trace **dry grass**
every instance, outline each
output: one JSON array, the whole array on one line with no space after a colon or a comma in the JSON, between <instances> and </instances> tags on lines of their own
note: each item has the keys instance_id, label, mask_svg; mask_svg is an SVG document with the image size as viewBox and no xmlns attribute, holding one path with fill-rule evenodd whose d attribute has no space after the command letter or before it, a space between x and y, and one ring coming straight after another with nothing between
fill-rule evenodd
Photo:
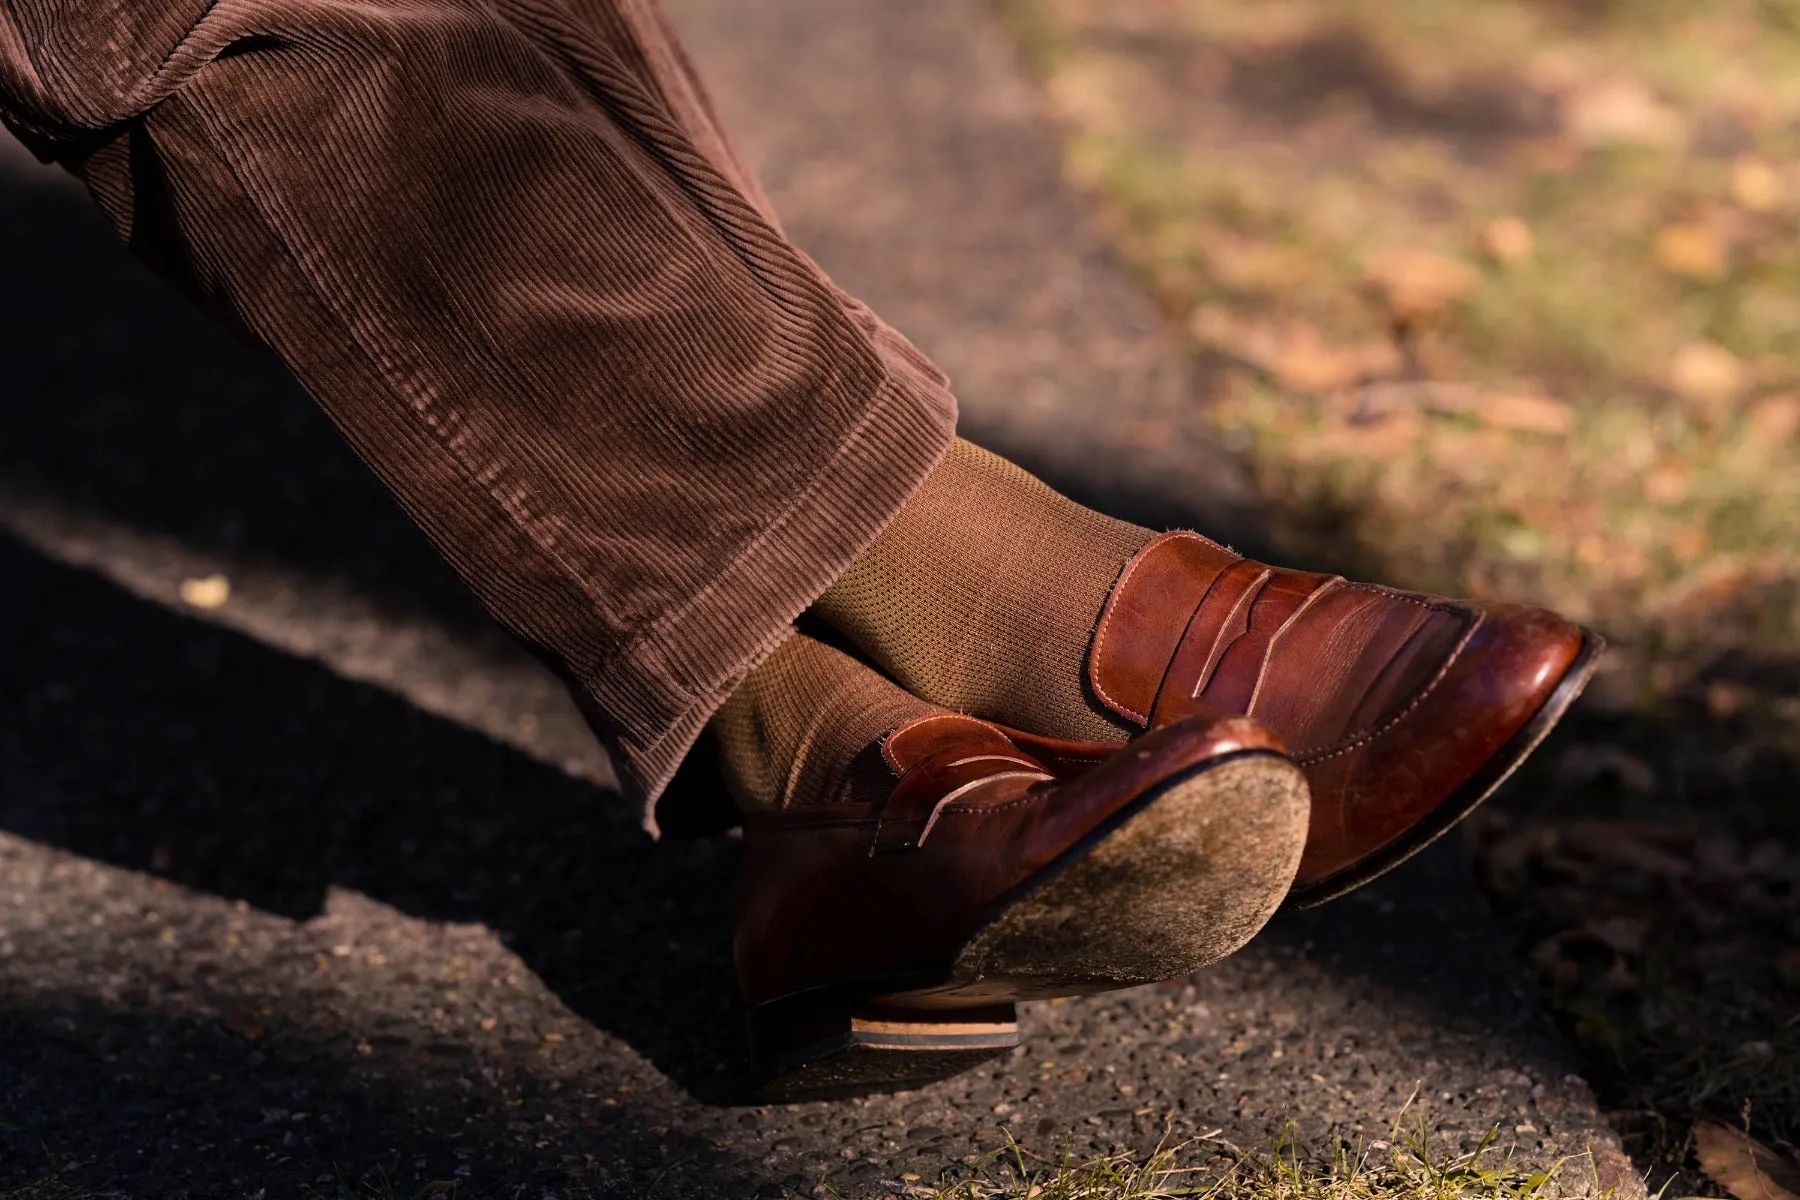
<instances>
[{"instance_id":1,"label":"dry grass","mask_svg":"<svg viewBox=\"0 0 1800 1200\"><path fill-rule=\"evenodd\" d=\"M968 1165L964 1173L932 1185L913 1183L896 1195L912 1200L1268 1200L1534 1200L1546 1194L1553 1179L1582 1171L1585 1160L1570 1160L1542 1173L1523 1170L1497 1145L1494 1131L1473 1152L1442 1155L1432 1147L1423 1121L1407 1134L1397 1119L1388 1139L1357 1146L1340 1145L1330 1161L1315 1161L1302 1155L1291 1140L1281 1139L1259 1152L1246 1152L1213 1137L1158 1148L1147 1156L1108 1155L1085 1159L1043 1159L1014 1144ZM452 1183L431 1184L417 1190L397 1189L380 1171L355 1184L342 1180L333 1194L358 1200L453 1200L457 1190ZM0 1194L0 1200L127 1200L121 1193L80 1191L56 1175ZM814 1197L837 1197L827 1186L814 1189ZM521 1187L501 1194L525 1194Z\"/></svg>"},{"instance_id":2,"label":"dry grass","mask_svg":"<svg viewBox=\"0 0 1800 1200\"><path fill-rule=\"evenodd\" d=\"M1670 663L1692 666L1717 647L1720 620L1768 645L1800 646L1800 152L1800 48L1795 4L1742 0L1684 3L1390 0L1015 0L1009 7L1069 133L1069 170L1101 199L1120 246L1167 311L1224 370L1217 419L1251 454L1263 484L1287 518L1289 544L1355 569L1462 594L1529 596L1601 625L1662 666L1632 676L1645 689L1671 684ZM1414 315L1378 282L1397 252L1428 256L1460 296ZM1370 404L1362 385L1392 381L1466 385L1460 389L1384 388Z\"/></svg>"},{"instance_id":3,"label":"dry grass","mask_svg":"<svg viewBox=\"0 0 1800 1200\"><path fill-rule=\"evenodd\" d=\"M1014 1145L971 1165L964 1177L907 1189L906 1195L934 1200L1170 1200L1179 1196L1218 1200L1530 1200L1543 1194L1556 1175L1580 1171L1580 1162L1559 1163L1550 1171L1533 1172L1517 1166L1509 1153L1496 1148L1497 1132L1492 1132L1471 1152L1452 1155L1437 1153L1422 1122L1407 1133L1398 1119L1388 1139L1354 1146L1341 1144L1327 1162L1302 1155L1291 1139L1280 1139L1260 1151L1248 1152L1212 1136L1157 1150L1147 1156L1113 1155L1084 1160L1039 1158Z\"/></svg>"}]
</instances>

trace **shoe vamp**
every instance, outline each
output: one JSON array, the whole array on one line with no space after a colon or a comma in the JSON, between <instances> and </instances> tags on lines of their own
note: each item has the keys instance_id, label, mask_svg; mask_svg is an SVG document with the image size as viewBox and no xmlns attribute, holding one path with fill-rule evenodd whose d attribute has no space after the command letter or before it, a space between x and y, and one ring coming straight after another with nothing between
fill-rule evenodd
<instances>
[{"instance_id":1,"label":"shoe vamp","mask_svg":"<svg viewBox=\"0 0 1800 1200\"><path fill-rule=\"evenodd\" d=\"M1323 595L1282 634L1272 649L1250 713L1284 740L1293 754L1307 754L1371 732L1398 715L1427 690L1461 643L1473 619L1466 609L1366 585L1344 584Z\"/></svg>"}]
</instances>

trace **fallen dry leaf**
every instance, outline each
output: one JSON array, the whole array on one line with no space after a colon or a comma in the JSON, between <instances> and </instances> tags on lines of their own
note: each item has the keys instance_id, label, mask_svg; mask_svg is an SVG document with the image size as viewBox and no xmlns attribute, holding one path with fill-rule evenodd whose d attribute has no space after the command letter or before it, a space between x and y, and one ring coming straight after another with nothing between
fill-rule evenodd
<instances>
[{"instance_id":1,"label":"fallen dry leaf","mask_svg":"<svg viewBox=\"0 0 1800 1200\"><path fill-rule=\"evenodd\" d=\"M1540 174L1567 174L1580 166L1583 155L1583 147L1569 137L1559 136L1516 138L1506 145L1504 153L1508 166L1522 173Z\"/></svg>"},{"instance_id":2,"label":"fallen dry leaf","mask_svg":"<svg viewBox=\"0 0 1800 1200\"><path fill-rule=\"evenodd\" d=\"M1723 275L1726 269L1726 249L1710 227L1700 224L1688 223L1667 226L1656 233L1652 246L1652 256L1659 267L1672 274L1696 280L1713 280Z\"/></svg>"},{"instance_id":3,"label":"fallen dry leaf","mask_svg":"<svg viewBox=\"0 0 1800 1200\"><path fill-rule=\"evenodd\" d=\"M1678 462L1668 462L1653 469L1644 476L1644 488L1647 498L1660 503L1675 503L1685 498L1688 492L1689 476L1687 468Z\"/></svg>"},{"instance_id":4,"label":"fallen dry leaf","mask_svg":"<svg viewBox=\"0 0 1800 1200\"><path fill-rule=\"evenodd\" d=\"M1471 293L1479 281L1479 273L1467 263L1441 255L1415 250L1399 250L1381 254L1368 261L1364 276L1380 295L1396 321L1408 323L1430 316Z\"/></svg>"},{"instance_id":5,"label":"fallen dry leaf","mask_svg":"<svg viewBox=\"0 0 1800 1200\"><path fill-rule=\"evenodd\" d=\"M1365 423L1404 412L1428 412L1457 415L1469 415L1479 406L1481 390L1473 384L1435 381L1377 383L1337 399L1346 408L1347 418L1353 423Z\"/></svg>"},{"instance_id":6,"label":"fallen dry leaf","mask_svg":"<svg viewBox=\"0 0 1800 1200\"><path fill-rule=\"evenodd\" d=\"M183 602L193 607L207 610L219 608L230 598L230 582L224 575L214 574L208 576L184 579L179 583L178 594Z\"/></svg>"},{"instance_id":7,"label":"fallen dry leaf","mask_svg":"<svg viewBox=\"0 0 1800 1200\"><path fill-rule=\"evenodd\" d=\"M1505 216L1489 221L1482 231L1482 242L1485 252L1496 261L1508 265L1521 262L1531 257L1534 247L1534 238L1530 227L1521 219L1515 216Z\"/></svg>"},{"instance_id":8,"label":"fallen dry leaf","mask_svg":"<svg viewBox=\"0 0 1800 1200\"><path fill-rule=\"evenodd\" d=\"M1445 472L1469 485L1491 478L1516 462L1516 443L1503 431L1489 427L1471 430L1434 430L1429 449L1431 460L1436 471Z\"/></svg>"},{"instance_id":9,"label":"fallen dry leaf","mask_svg":"<svg viewBox=\"0 0 1800 1200\"><path fill-rule=\"evenodd\" d=\"M1702 1122L1694 1131L1697 1158L1707 1176L1740 1200L1800 1200L1800 1165L1740 1131L1716 1122Z\"/></svg>"},{"instance_id":10,"label":"fallen dry leaf","mask_svg":"<svg viewBox=\"0 0 1800 1200\"><path fill-rule=\"evenodd\" d=\"M1755 441L1766 446L1779 446L1791 441L1800 430L1800 394L1782 394L1761 399L1750 409L1747 420L1748 431Z\"/></svg>"},{"instance_id":11,"label":"fallen dry leaf","mask_svg":"<svg viewBox=\"0 0 1800 1200\"><path fill-rule=\"evenodd\" d=\"M1642 759L1615 745L1578 743L1564 753L1558 763L1557 778L1559 786L1566 788L1583 787L1603 779L1614 779L1628 789L1641 795L1653 795L1657 786L1655 770Z\"/></svg>"},{"instance_id":12,"label":"fallen dry leaf","mask_svg":"<svg viewBox=\"0 0 1800 1200\"><path fill-rule=\"evenodd\" d=\"M1391 461L1412 450L1425 435L1425 418L1416 413L1403 413L1392 420L1377 422L1371 425L1336 425L1321 430L1307 450L1308 457L1320 461L1344 458L1360 458Z\"/></svg>"},{"instance_id":13,"label":"fallen dry leaf","mask_svg":"<svg viewBox=\"0 0 1800 1200\"><path fill-rule=\"evenodd\" d=\"M1760 587L1784 582L1784 569L1780 563L1757 563L1729 555L1722 555L1704 563L1682 575L1671 588L1651 601L1663 611L1692 617L1715 616L1717 610L1727 605L1740 602L1742 597Z\"/></svg>"},{"instance_id":14,"label":"fallen dry leaf","mask_svg":"<svg viewBox=\"0 0 1800 1200\"><path fill-rule=\"evenodd\" d=\"M1748 382L1746 369L1742 361L1724 347L1710 341L1698 340L1683 345L1676 352L1669 367L1669 385L1676 394L1700 408L1703 416L1716 420L1721 414L1719 409L1739 394Z\"/></svg>"},{"instance_id":15,"label":"fallen dry leaf","mask_svg":"<svg viewBox=\"0 0 1800 1200\"><path fill-rule=\"evenodd\" d=\"M1271 295L1286 292L1305 286L1318 270L1315 258L1297 247L1243 238L1233 238L1221 232L1208 237L1205 248L1206 262L1210 274L1223 287L1248 294Z\"/></svg>"},{"instance_id":16,"label":"fallen dry leaf","mask_svg":"<svg viewBox=\"0 0 1800 1200\"><path fill-rule=\"evenodd\" d=\"M1709 715L1717 719L1729 718L1741 712L1755 695L1753 689L1741 684L1728 681L1718 680L1707 683L1704 688L1704 702Z\"/></svg>"},{"instance_id":17,"label":"fallen dry leaf","mask_svg":"<svg viewBox=\"0 0 1800 1200\"><path fill-rule=\"evenodd\" d=\"M1560 857L1566 866L1571 855L1616 867L1624 867L1665 879L1682 879L1692 875L1695 867L1689 859L1653 844L1656 830L1642 831L1635 822L1596 819L1573 822L1559 828L1558 832Z\"/></svg>"},{"instance_id":18,"label":"fallen dry leaf","mask_svg":"<svg viewBox=\"0 0 1800 1200\"><path fill-rule=\"evenodd\" d=\"M1365 388L1355 396L1350 420L1366 422L1401 411L1411 410L1472 418L1499 430L1563 436L1572 431L1575 417L1572 408L1562 400L1537 394L1491 392L1467 383L1423 381L1402 383L1376 383Z\"/></svg>"},{"instance_id":19,"label":"fallen dry leaf","mask_svg":"<svg viewBox=\"0 0 1800 1200\"><path fill-rule=\"evenodd\" d=\"M1330 344L1318 329L1305 321L1261 322L1240 319L1222 306L1206 306L1196 312L1191 327L1197 339L1213 350L1261 370L1285 386L1300 391L1333 391L1399 372L1404 364L1398 349L1384 339L1346 346Z\"/></svg>"},{"instance_id":20,"label":"fallen dry leaf","mask_svg":"<svg viewBox=\"0 0 1800 1200\"><path fill-rule=\"evenodd\" d=\"M1665 537L1665 544L1673 558L1681 562L1689 562L1705 553L1711 547L1711 540L1705 529L1692 525L1683 525L1672 528Z\"/></svg>"},{"instance_id":21,"label":"fallen dry leaf","mask_svg":"<svg viewBox=\"0 0 1800 1200\"><path fill-rule=\"evenodd\" d=\"M1532 826L1507 835L1487 847L1482 853L1482 863L1500 880L1505 880L1525 869L1532 859L1554 845L1554 832L1542 826Z\"/></svg>"},{"instance_id":22,"label":"fallen dry leaf","mask_svg":"<svg viewBox=\"0 0 1800 1200\"><path fill-rule=\"evenodd\" d=\"M1313 333L1286 341L1266 366L1281 383L1298 390L1330 391L1367 380L1397 374L1403 367L1403 361L1397 349L1387 341L1373 341L1351 346L1332 346Z\"/></svg>"},{"instance_id":23,"label":"fallen dry leaf","mask_svg":"<svg viewBox=\"0 0 1800 1200\"><path fill-rule=\"evenodd\" d=\"M1778 173L1767 161L1752 155L1743 155L1734 162L1730 184L1731 197L1743 208L1756 213L1773 213L1781 207L1784 199L1782 181Z\"/></svg>"},{"instance_id":24,"label":"fallen dry leaf","mask_svg":"<svg viewBox=\"0 0 1800 1200\"><path fill-rule=\"evenodd\" d=\"M1049 101L1059 115L1073 123L1108 128L1119 128L1127 123L1129 110L1122 100L1115 72L1106 64L1075 59L1065 64L1046 81L1046 90Z\"/></svg>"},{"instance_id":25,"label":"fallen dry leaf","mask_svg":"<svg viewBox=\"0 0 1800 1200\"><path fill-rule=\"evenodd\" d=\"M1580 983L1581 965L1564 953L1565 934L1557 934L1542 940L1535 945L1529 955L1533 965L1554 989L1561 991L1572 990Z\"/></svg>"},{"instance_id":26,"label":"fallen dry leaf","mask_svg":"<svg viewBox=\"0 0 1800 1200\"><path fill-rule=\"evenodd\" d=\"M1474 415L1489 425L1506 430L1555 436L1567 436L1574 426L1574 411L1567 403L1556 398L1535 394L1489 393L1483 396Z\"/></svg>"},{"instance_id":27,"label":"fallen dry leaf","mask_svg":"<svg viewBox=\"0 0 1800 1200\"><path fill-rule=\"evenodd\" d=\"M1687 139L1687 124L1679 112L1661 103L1643 85L1627 80L1611 80L1588 86L1565 98L1563 114L1564 128L1572 139L1584 145L1640 144L1670 146L1679 145Z\"/></svg>"},{"instance_id":28,"label":"fallen dry leaf","mask_svg":"<svg viewBox=\"0 0 1800 1200\"><path fill-rule=\"evenodd\" d=\"M1616 915L1588 922L1587 930L1595 939L1618 953L1635 955L1642 952L1649 930L1649 922L1640 918Z\"/></svg>"},{"instance_id":29,"label":"fallen dry leaf","mask_svg":"<svg viewBox=\"0 0 1800 1200\"><path fill-rule=\"evenodd\" d=\"M1650 564L1647 554L1639 547L1618 539L1610 539L1598 534L1590 534L1582 537L1576 547L1578 559L1585 565L1615 579L1634 580L1643 578L1649 572Z\"/></svg>"}]
</instances>

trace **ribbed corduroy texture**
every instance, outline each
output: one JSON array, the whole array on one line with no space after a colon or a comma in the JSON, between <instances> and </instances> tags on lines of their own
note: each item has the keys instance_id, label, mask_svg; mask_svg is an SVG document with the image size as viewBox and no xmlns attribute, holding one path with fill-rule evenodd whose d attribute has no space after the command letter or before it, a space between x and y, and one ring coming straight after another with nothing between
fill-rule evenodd
<instances>
[{"instance_id":1,"label":"ribbed corduroy texture","mask_svg":"<svg viewBox=\"0 0 1800 1200\"><path fill-rule=\"evenodd\" d=\"M1086 655L1100 611L1123 566L1153 536L1152 531L1107 517L1072 502L1011 463L958 438L924 486L811 609L910 692L934 704L1037 733L1077 739L1119 740L1124 728L1092 698L1085 681Z\"/></svg>"},{"instance_id":2,"label":"ribbed corduroy texture","mask_svg":"<svg viewBox=\"0 0 1800 1200\"><path fill-rule=\"evenodd\" d=\"M941 710L913 697L849 655L798 632L750 674L714 716L708 728L716 743L720 767L735 801L744 812L831 802L852 798L874 799L893 786L894 778L878 755L880 740L906 722Z\"/></svg>"},{"instance_id":3,"label":"ribbed corduroy texture","mask_svg":"<svg viewBox=\"0 0 1800 1200\"><path fill-rule=\"evenodd\" d=\"M627 788L653 798L729 688L787 635L788 624L879 531L944 451L955 413L941 374L785 242L651 0L0 0L0 117L39 152L81 174L129 247L214 314L277 352L493 613L566 676L612 750Z\"/></svg>"}]
</instances>

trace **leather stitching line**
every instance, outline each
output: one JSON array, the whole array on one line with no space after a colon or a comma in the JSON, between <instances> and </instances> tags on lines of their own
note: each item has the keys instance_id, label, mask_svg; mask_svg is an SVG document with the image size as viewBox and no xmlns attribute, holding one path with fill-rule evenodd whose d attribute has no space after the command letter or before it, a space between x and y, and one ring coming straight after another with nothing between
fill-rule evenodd
<instances>
[{"instance_id":1,"label":"leather stitching line","mask_svg":"<svg viewBox=\"0 0 1800 1200\"><path fill-rule=\"evenodd\" d=\"M1108 629L1116 610L1116 602L1122 595L1128 583L1142 563L1147 560L1153 547L1185 539L1197 541L1209 545L1217 545L1197 534L1186 531L1175 531L1155 537L1140 550L1119 580L1108 599L1097 631L1089 665L1089 681L1098 696L1115 711L1142 724L1148 724L1149 717L1116 700L1110 696L1100 682L1100 666Z\"/></svg>"},{"instance_id":2,"label":"leather stitching line","mask_svg":"<svg viewBox=\"0 0 1800 1200\"><path fill-rule=\"evenodd\" d=\"M1003 812L1027 804L1038 802L1045 798L1040 795L1027 795L1004 803L988 805L947 804L943 807L942 812L977 815ZM1051 775L1041 775L1041 780L1052 781L1056 778ZM1021 777L1026 773L1018 773Z\"/></svg>"},{"instance_id":3,"label":"leather stitching line","mask_svg":"<svg viewBox=\"0 0 1800 1200\"><path fill-rule=\"evenodd\" d=\"M1385 723L1345 742L1311 751L1292 755L1293 760L1298 763L1322 762L1354 751L1386 735L1403 723L1416 711L1444 680L1460 659L1475 634L1486 620L1486 614L1480 614L1428 684L1418 692L1408 704Z\"/></svg>"},{"instance_id":4,"label":"leather stitching line","mask_svg":"<svg viewBox=\"0 0 1800 1200\"><path fill-rule=\"evenodd\" d=\"M1468 615L1469 607L1452 601L1448 602L1423 600L1410 593L1383 585L1361 582L1342 581L1344 588L1374 593L1393 599L1402 601L1427 610L1455 615Z\"/></svg>"},{"instance_id":5,"label":"leather stitching line","mask_svg":"<svg viewBox=\"0 0 1800 1200\"><path fill-rule=\"evenodd\" d=\"M1147 722L1148 717L1113 699L1100 682L1100 667L1108 630L1116 610L1116 603L1121 597L1126 586L1139 568L1148 558L1152 548L1164 540L1153 537L1138 553L1127 567L1109 596L1098 628L1090 658L1089 682L1102 700L1115 710L1140 722ZM1172 541L1177 535L1163 535Z\"/></svg>"},{"instance_id":6,"label":"leather stitching line","mask_svg":"<svg viewBox=\"0 0 1800 1200\"><path fill-rule=\"evenodd\" d=\"M904 774L906 769L898 763L891 752L893 740L901 734L937 721L950 719L980 722L978 718L955 712L939 712L915 719L904 724L889 733L882 743L882 757L892 770L899 774Z\"/></svg>"}]
</instances>

